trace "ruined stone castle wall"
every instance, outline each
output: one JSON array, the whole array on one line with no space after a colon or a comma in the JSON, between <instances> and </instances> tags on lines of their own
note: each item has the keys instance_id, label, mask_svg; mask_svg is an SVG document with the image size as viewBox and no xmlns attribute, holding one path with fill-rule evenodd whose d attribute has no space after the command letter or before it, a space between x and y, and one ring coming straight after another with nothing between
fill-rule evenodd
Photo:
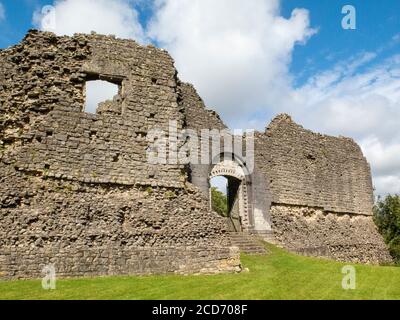
<instances>
[{"instance_id":1,"label":"ruined stone castle wall","mask_svg":"<svg viewBox=\"0 0 400 320\"><path fill-rule=\"evenodd\" d=\"M329 213L319 208L312 208L303 206L273 205L271 209L271 215L274 234L276 241L288 249L295 252L305 255L324 257L346 262L363 263L374 263L374 264L391 262L392 260L385 244L375 225L371 216L348 214Z\"/></svg>"},{"instance_id":2,"label":"ruined stone castle wall","mask_svg":"<svg viewBox=\"0 0 400 320\"><path fill-rule=\"evenodd\" d=\"M270 186L272 201L270 212L275 240L286 248L302 254L332 258L336 260L369 263L379 263L392 261L387 249L372 219L373 194L370 168L358 145L352 139L331 137L311 132L294 123L288 115L280 115L272 121L265 133L258 133L256 137L256 162L261 168Z\"/></svg>"},{"instance_id":3,"label":"ruined stone castle wall","mask_svg":"<svg viewBox=\"0 0 400 320\"><path fill-rule=\"evenodd\" d=\"M122 274L231 272L239 270L239 253L229 247L223 218L209 211L207 199L188 183L184 166L171 164L153 165L148 163L146 153L150 145L146 135L153 128L163 129L167 134L170 120L176 121L178 131L183 127L185 118L184 110L179 104L176 72L171 58L166 52L150 46L142 47L132 41L97 35L76 35L72 37L57 37L51 33L31 31L19 45L0 51L0 276L6 278L40 277L44 265L54 262L58 276L81 276ZM102 104L95 115L84 112L85 83L99 78L119 85L119 96Z\"/></svg>"},{"instance_id":4,"label":"ruined stone castle wall","mask_svg":"<svg viewBox=\"0 0 400 320\"><path fill-rule=\"evenodd\" d=\"M330 212L372 215L373 193L370 167L360 148L353 140L346 138L339 138L318 134L305 129L295 123L287 115L282 115L273 120L265 133L258 133L256 141L256 160L269 180L272 194L272 202L278 204L299 205L322 208L326 211Z\"/></svg>"},{"instance_id":5,"label":"ruined stone castle wall","mask_svg":"<svg viewBox=\"0 0 400 320\"><path fill-rule=\"evenodd\" d=\"M177 121L178 129L182 128L184 115L178 107L176 87L176 72L171 58L167 53L152 47L141 47L133 41L118 40L100 35L68 37L57 37L50 33L31 32L20 45L1 51L0 56L2 63L0 69L2 90L0 96L2 109L0 124L2 128L0 139L5 150L3 157L4 161L12 163L21 170L40 172L47 176L87 182L174 186L178 186L182 181L183 167L178 165L165 165L161 167L149 164L146 158L146 151L148 146L147 135L150 129L156 127L168 131L169 120ZM120 85L119 101L112 111L99 114L83 113L85 97L85 82L102 78Z\"/></svg>"},{"instance_id":6,"label":"ruined stone castle wall","mask_svg":"<svg viewBox=\"0 0 400 320\"><path fill-rule=\"evenodd\" d=\"M41 277L42 267L54 262L58 276L80 276L159 273L205 273L237 271L240 263L238 252L231 251L226 235L224 219L208 210L208 203L196 189L136 188L112 185L86 184L24 174L6 166L1 166L0 187L0 272L1 278L16 278Z\"/></svg>"},{"instance_id":7,"label":"ruined stone castle wall","mask_svg":"<svg viewBox=\"0 0 400 320\"><path fill-rule=\"evenodd\" d=\"M243 168L246 175L243 181L242 191L246 190L241 199L243 203L241 215L243 227L246 231L252 232L261 230L265 231L270 229L269 208L271 203L269 186L267 181L256 163L250 168ZM181 99L180 103L185 109L186 117L185 126L190 129L195 130L200 138L200 133L203 129L224 131L227 128L216 112L206 109L203 101L199 96L193 86L189 84L182 83L178 86ZM206 196L208 195L210 186L209 183L210 174L216 163L191 165L190 168L189 176L193 184L200 188ZM244 162L246 161L246 142L243 137L243 149L240 155L237 154L237 150L230 150ZM221 153L228 151L224 147L223 137L221 140ZM210 141L201 141L210 145L210 160L214 159L211 150ZM222 156L219 161L223 162ZM232 158L227 160L233 160Z\"/></svg>"},{"instance_id":8,"label":"ruined stone castle wall","mask_svg":"<svg viewBox=\"0 0 400 320\"><path fill-rule=\"evenodd\" d=\"M20 44L0 51L0 278L40 277L43 265L54 263L59 276L81 276L122 274L231 272L240 270L240 257L227 238L225 220L209 210L209 178L214 164L150 164L146 156L152 144L148 137L153 128L163 130L167 138L172 120L178 130L227 129L216 113L207 109L193 86L180 82L172 59L167 52L151 46L142 47L133 41L93 34L58 37L51 33L31 31ZM243 222L247 223L245 230L262 234L273 229L277 241L286 247L297 252L360 262L386 261L388 257L382 240L372 222L372 188L370 168L359 147L351 139L331 137L313 133L296 124L285 114L274 120L265 132L256 134L254 171L243 180L241 188L246 191L241 200ZM95 115L84 112L86 82L95 80L104 80L118 85L119 91L114 99L100 104ZM178 139L175 145L179 148L185 143Z\"/></svg>"},{"instance_id":9,"label":"ruined stone castle wall","mask_svg":"<svg viewBox=\"0 0 400 320\"><path fill-rule=\"evenodd\" d=\"M227 128L216 112L207 109L203 101L198 94L195 88L190 84L180 82L178 89L180 100L180 105L184 108L186 117L185 118L185 127L195 131L200 139L201 137L201 130L225 130ZM209 157L210 161L206 164L202 163L192 164L190 166L189 178L192 183L202 190L204 195L208 196L209 192L209 176L213 166L211 163L212 155L210 141L199 141L199 148L198 153L200 161L201 148L207 143L209 147Z\"/></svg>"},{"instance_id":10,"label":"ruined stone castle wall","mask_svg":"<svg viewBox=\"0 0 400 320\"><path fill-rule=\"evenodd\" d=\"M228 128L223 122L218 114L214 111L206 108L205 104L201 98L198 94L195 88L191 84L180 82L179 85L179 92L181 104L185 109L186 120L186 127L192 129L197 130L208 129L213 130L211 129L223 130Z\"/></svg>"}]
</instances>

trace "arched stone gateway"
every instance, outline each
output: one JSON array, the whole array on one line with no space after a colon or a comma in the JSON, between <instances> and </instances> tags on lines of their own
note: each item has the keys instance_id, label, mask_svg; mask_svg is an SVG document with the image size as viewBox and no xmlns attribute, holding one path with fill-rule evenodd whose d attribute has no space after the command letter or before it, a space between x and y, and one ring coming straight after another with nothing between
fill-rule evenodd
<instances>
[{"instance_id":1,"label":"arched stone gateway","mask_svg":"<svg viewBox=\"0 0 400 320\"><path fill-rule=\"evenodd\" d=\"M220 176L226 177L228 181L227 190L229 226L231 231L242 231L242 229L247 229L249 225L247 181L245 173L242 167L235 162L230 160L226 160L215 165L211 171L209 179L211 179ZM212 201L210 193L210 207Z\"/></svg>"},{"instance_id":2,"label":"arched stone gateway","mask_svg":"<svg viewBox=\"0 0 400 320\"><path fill-rule=\"evenodd\" d=\"M228 157L234 160L224 160L212 166L209 176L209 181L213 178L220 176L227 178L228 182L227 190L229 218L229 226L231 231L255 233L263 234L271 232L271 226L269 214L270 203L266 195L267 187L257 174L257 172L250 173L245 164L235 157ZM211 194L210 196L210 207L211 205Z\"/></svg>"}]
</instances>

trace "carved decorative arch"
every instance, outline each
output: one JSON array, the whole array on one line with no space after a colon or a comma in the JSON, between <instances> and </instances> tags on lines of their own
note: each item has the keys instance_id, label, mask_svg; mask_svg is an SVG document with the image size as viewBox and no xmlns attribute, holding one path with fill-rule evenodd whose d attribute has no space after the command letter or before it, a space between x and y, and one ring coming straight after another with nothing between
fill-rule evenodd
<instances>
[{"instance_id":1,"label":"carved decorative arch","mask_svg":"<svg viewBox=\"0 0 400 320\"><path fill-rule=\"evenodd\" d=\"M225 160L215 165L212 169L210 174L210 178L213 178L219 176L231 176L238 179L239 180L243 180L245 179L245 175L244 171L241 166L239 166L236 162L227 160Z\"/></svg>"}]
</instances>

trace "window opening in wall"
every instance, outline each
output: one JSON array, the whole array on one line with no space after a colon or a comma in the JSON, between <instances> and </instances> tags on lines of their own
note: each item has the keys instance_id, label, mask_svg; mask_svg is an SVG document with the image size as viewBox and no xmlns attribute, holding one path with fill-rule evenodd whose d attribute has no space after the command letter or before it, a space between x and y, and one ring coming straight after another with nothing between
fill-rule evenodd
<instances>
[{"instance_id":1,"label":"window opening in wall","mask_svg":"<svg viewBox=\"0 0 400 320\"><path fill-rule=\"evenodd\" d=\"M86 82L86 91L85 112L96 114L97 109L100 103L108 101L113 101L114 97L119 94L119 90L120 86L114 83L102 80L95 80Z\"/></svg>"}]
</instances>

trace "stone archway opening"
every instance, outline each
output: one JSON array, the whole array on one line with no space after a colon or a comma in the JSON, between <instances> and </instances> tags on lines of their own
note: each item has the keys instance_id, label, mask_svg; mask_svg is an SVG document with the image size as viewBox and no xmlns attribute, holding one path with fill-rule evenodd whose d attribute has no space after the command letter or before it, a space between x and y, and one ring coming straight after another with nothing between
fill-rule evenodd
<instances>
[{"instance_id":1,"label":"stone archway opening","mask_svg":"<svg viewBox=\"0 0 400 320\"><path fill-rule=\"evenodd\" d=\"M242 181L234 177L230 176L218 176L210 179L210 195L211 207L213 211L224 217L228 219L228 227L229 231L238 232L242 230L240 212L240 204L241 190L240 188Z\"/></svg>"},{"instance_id":2,"label":"stone archway opening","mask_svg":"<svg viewBox=\"0 0 400 320\"><path fill-rule=\"evenodd\" d=\"M228 179L222 176L218 176L210 179L210 195L211 207L213 211L224 217L228 217L229 213L228 202L227 191L228 183Z\"/></svg>"},{"instance_id":3,"label":"stone archway opening","mask_svg":"<svg viewBox=\"0 0 400 320\"><path fill-rule=\"evenodd\" d=\"M211 171L209 179L210 185L210 206L213 210L213 188L215 188L214 181L225 181L226 186L225 188L226 214L228 230L234 232L241 232L248 229L249 219L248 206L248 197L249 199L247 184L248 182L243 169L236 161L226 160L215 165ZM219 189L223 189L220 185Z\"/></svg>"}]
</instances>

